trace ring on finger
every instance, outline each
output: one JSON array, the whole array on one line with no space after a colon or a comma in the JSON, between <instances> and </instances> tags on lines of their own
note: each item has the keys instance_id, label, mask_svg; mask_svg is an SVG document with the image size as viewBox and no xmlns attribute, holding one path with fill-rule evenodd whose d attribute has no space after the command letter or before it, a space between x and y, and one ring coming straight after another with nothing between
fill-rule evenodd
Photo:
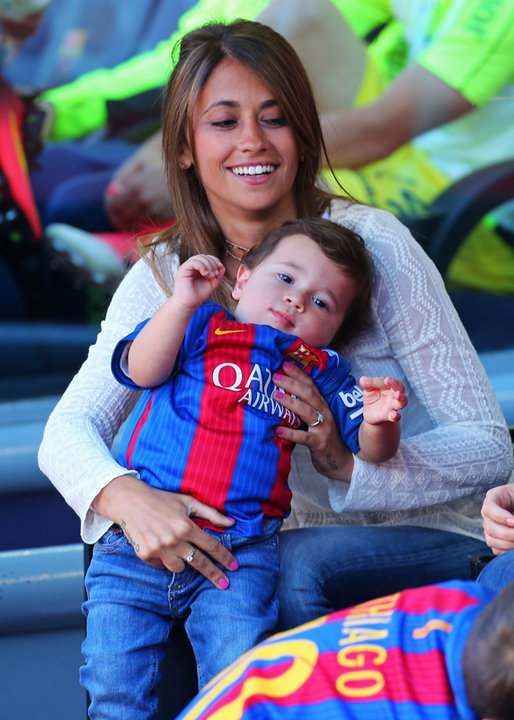
<instances>
[{"instance_id":1,"label":"ring on finger","mask_svg":"<svg viewBox=\"0 0 514 720\"><path fill-rule=\"evenodd\" d=\"M184 559L185 562L190 563L193 561L196 550L195 546L194 548L193 546L190 552Z\"/></svg>"},{"instance_id":2,"label":"ring on finger","mask_svg":"<svg viewBox=\"0 0 514 720\"><path fill-rule=\"evenodd\" d=\"M322 414L318 411L316 411L317 415L317 416L314 422L308 424L308 427L314 427L324 422L324 418Z\"/></svg>"}]
</instances>

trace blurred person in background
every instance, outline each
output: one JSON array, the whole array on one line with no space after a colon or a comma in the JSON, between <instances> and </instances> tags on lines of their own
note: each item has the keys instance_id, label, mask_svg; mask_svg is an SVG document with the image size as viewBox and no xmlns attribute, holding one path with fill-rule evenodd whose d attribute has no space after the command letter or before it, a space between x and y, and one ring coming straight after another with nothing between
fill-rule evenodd
<instances>
[{"instance_id":1,"label":"blurred person in background","mask_svg":"<svg viewBox=\"0 0 514 720\"><path fill-rule=\"evenodd\" d=\"M274 27L292 42L307 68L317 95L330 159L340 181L357 199L386 208L405 219L421 217L435 198L457 180L476 169L514 156L514 125L512 121L514 18L514 7L509 0L497 0L493 9L483 0L408 0L396 2L343 0L322 0L314 5L304 0L201 0L179 18L176 30L153 50L111 70L86 75L71 84L45 92L41 98L53 112L50 137L56 139L84 134L105 123L111 112L138 97L157 97L173 64L169 51L183 33L212 18L254 17ZM161 224L174 218L163 177L159 132L155 133L118 167L105 189L104 201L111 226L132 231L152 220ZM504 227L510 228L509 214L503 213L471 236L450 269L448 280L460 286L507 293L514 291L514 250L505 239Z\"/></svg>"}]
</instances>

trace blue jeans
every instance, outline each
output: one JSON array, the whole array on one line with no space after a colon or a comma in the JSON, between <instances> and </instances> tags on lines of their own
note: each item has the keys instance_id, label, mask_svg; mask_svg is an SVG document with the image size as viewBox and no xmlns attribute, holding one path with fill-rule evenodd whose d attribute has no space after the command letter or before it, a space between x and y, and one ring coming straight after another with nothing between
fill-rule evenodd
<instances>
[{"instance_id":1,"label":"blue jeans","mask_svg":"<svg viewBox=\"0 0 514 720\"><path fill-rule=\"evenodd\" d=\"M228 533L213 533L236 557L240 566L237 572L229 573L230 587L222 592L189 565L179 574L147 565L137 557L123 534L111 528L96 545L86 579L88 598L84 605L87 622L87 632L83 647L85 663L81 670L81 683L91 696L90 717L97 719L137 720L155 718L158 707L158 685L164 652L174 621L182 619L196 656L199 687L203 685L234 660L273 632L277 622L276 580L279 571L278 548L278 532L281 520L267 520L262 536L250 538Z\"/></svg>"},{"instance_id":2,"label":"blue jeans","mask_svg":"<svg viewBox=\"0 0 514 720\"><path fill-rule=\"evenodd\" d=\"M485 543L462 535L436 530L413 527L332 526L307 528L285 531L280 534L281 571L278 584L279 604L279 630L286 630L336 610L350 606L406 588L445 581L454 578L471 580L470 557L488 552Z\"/></svg>"},{"instance_id":3,"label":"blue jeans","mask_svg":"<svg viewBox=\"0 0 514 720\"><path fill-rule=\"evenodd\" d=\"M478 577L478 581L494 590L499 592L509 583L514 580L514 549L494 558L487 564Z\"/></svg>"}]
</instances>

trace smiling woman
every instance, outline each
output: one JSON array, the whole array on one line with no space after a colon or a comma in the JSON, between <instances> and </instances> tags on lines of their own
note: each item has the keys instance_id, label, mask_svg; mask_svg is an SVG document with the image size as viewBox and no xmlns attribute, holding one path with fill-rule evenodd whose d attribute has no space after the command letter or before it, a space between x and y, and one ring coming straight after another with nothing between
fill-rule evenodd
<instances>
[{"instance_id":1,"label":"smiling woman","mask_svg":"<svg viewBox=\"0 0 514 720\"><path fill-rule=\"evenodd\" d=\"M214 70L199 95L192 118L192 129L188 146L180 157L181 168L189 169L194 165L196 174L202 185L211 209L218 221L225 237L248 249L254 245L256 237L255 221L256 213L273 211L275 225L295 216L294 186L298 168L298 154L294 132L285 119L283 110L275 99L270 96L271 90L249 69L236 59L225 59Z\"/></svg>"},{"instance_id":2,"label":"smiling woman","mask_svg":"<svg viewBox=\"0 0 514 720\"><path fill-rule=\"evenodd\" d=\"M259 243L266 231L293 217L320 215L330 196L317 191L312 192L321 161L322 143L320 123L307 75L294 50L279 34L258 23L248 23L246 30L214 38L211 25L190 33L181 43L181 54L166 93L163 128L163 143L171 196L184 232L181 241L181 260L198 251L217 254L223 252L224 239L247 249ZM217 226L213 225L209 191L215 203L220 203L221 212L214 212ZM229 263L228 275L234 278L238 263ZM171 160L179 149L180 162ZM231 203L230 193L237 193L237 199ZM190 236L196 238L192 246L188 246ZM210 227L210 238L205 236L206 227ZM191 201L197 210L190 214ZM169 234L160 238L166 243Z\"/></svg>"},{"instance_id":3,"label":"smiling woman","mask_svg":"<svg viewBox=\"0 0 514 720\"><path fill-rule=\"evenodd\" d=\"M290 479L294 500L292 522L297 528L280 534L281 561L279 622L285 627L405 586L469 576L468 556L484 552L479 511L484 490L507 480L512 467L510 438L485 373L449 301L440 276L408 232L391 214L325 193L316 182L324 145L313 95L305 71L291 46L273 30L257 23L240 21L201 27L184 37L165 97L163 140L166 166L178 222L152 241L114 295L101 331L87 359L49 419L40 451L40 465L80 516L85 542L98 542L88 577L88 662L82 678L94 698L89 715L137 719L156 715L158 681L176 586L205 579L216 599L202 607L216 619L221 587L236 583L238 554L223 532L233 521L197 498L148 485L135 466L128 470L108 453L114 437L136 401L135 390L117 384L109 368L115 345L141 321L155 314L171 297L178 267L195 255L211 256L224 265L224 278L211 297L228 311L235 305L231 295L239 267L238 254L261 243L270 230L296 218L325 216L361 235L374 260L371 325L343 348L356 376L394 376L408 390L409 404L402 416L403 439L395 456L377 464L354 455L341 439L330 407L309 376L291 364L280 371L281 406L304 421L308 429L279 426L275 432L280 441L297 442ZM129 578L113 593L107 568L119 552ZM219 636L236 639L248 618L233 611ZM159 599L158 620L137 600L150 583ZM141 669L134 661L142 645L151 648L152 660ZM208 485L214 472L225 465L207 460L201 479ZM108 675L117 692L100 692ZM349 392L340 400L355 403L357 395Z\"/></svg>"}]
</instances>

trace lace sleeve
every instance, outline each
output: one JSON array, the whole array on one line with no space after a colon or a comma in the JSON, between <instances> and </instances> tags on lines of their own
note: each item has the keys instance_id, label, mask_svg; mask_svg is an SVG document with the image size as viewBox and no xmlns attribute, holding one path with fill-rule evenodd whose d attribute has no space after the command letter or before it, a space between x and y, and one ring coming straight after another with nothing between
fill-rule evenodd
<instances>
[{"instance_id":1,"label":"lace sleeve","mask_svg":"<svg viewBox=\"0 0 514 720\"><path fill-rule=\"evenodd\" d=\"M131 409L138 394L121 386L112 375L110 367L112 351L118 340L128 334L139 321L153 314L165 299L165 294L154 278L148 264L141 260L130 271L121 283L112 300L96 342L90 349L86 360L58 403L48 420L39 452L40 467L81 519L83 539L87 542L94 542L111 523L91 509L91 503L101 489L114 478L128 472L114 461L110 448L119 428Z\"/></svg>"},{"instance_id":2,"label":"lace sleeve","mask_svg":"<svg viewBox=\"0 0 514 720\"><path fill-rule=\"evenodd\" d=\"M394 375L405 383L410 401L402 421L402 439L399 451L390 461L377 465L367 463L356 458L351 484L331 482L329 495L332 509L339 511L400 510L431 506L485 491L490 487L508 481L512 468L512 450L509 434L490 383L446 292L441 278L433 264L401 223L387 212L354 205L331 218L350 225L362 235L374 257L377 273L373 300L374 328L351 349L349 357L354 375Z\"/></svg>"}]
</instances>

